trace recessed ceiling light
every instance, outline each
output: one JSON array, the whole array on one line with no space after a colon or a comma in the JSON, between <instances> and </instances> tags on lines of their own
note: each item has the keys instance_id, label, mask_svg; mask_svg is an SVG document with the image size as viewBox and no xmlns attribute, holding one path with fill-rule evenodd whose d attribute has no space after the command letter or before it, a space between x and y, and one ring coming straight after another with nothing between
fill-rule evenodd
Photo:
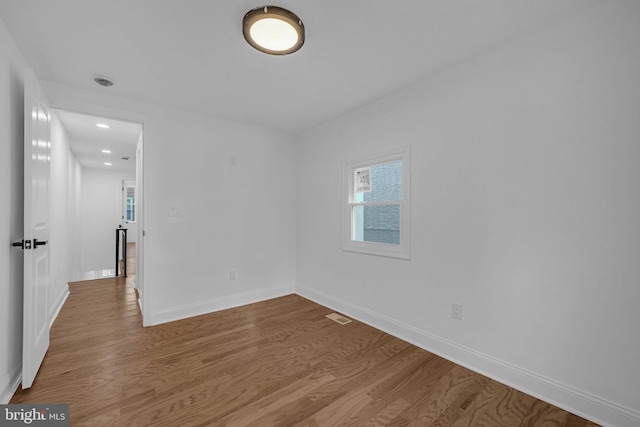
<instances>
[{"instance_id":1,"label":"recessed ceiling light","mask_svg":"<svg viewBox=\"0 0 640 427\"><path fill-rule=\"evenodd\" d=\"M100 123L96 124L96 126L100 128L106 129L110 128L110 126L106 124Z\"/></svg>"},{"instance_id":2,"label":"recessed ceiling light","mask_svg":"<svg viewBox=\"0 0 640 427\"><path fill-rule=\"evenodd\" d=\"M104 162L104 165L108 166L112 166L112 163L108 162Z\"/></svg>"},{"instance_id":3,"label":"recessed ceiling light","mask_svg":"<svg viewBox=\"0 0 640 427\"><path fill-rule=\"evenodd\" d=\"M109 150L104 149L106 150L101 150L102 153L110 154L112 152Z\"/></svg>"},{"instance_id":4,"label":"recessed ceiling light","mask_svg":"<svg viewBox=\"0 0 640 427\"><path fill-rule=\"evenodd\" d=\"M274 55L285 55L295 52L301 48L305 40L305 30L302 21L293 13L285 9L275 6L264 6L252 10L245 15L243 21L243 33L244 37L249 44L258 50L262 52Z\"/></svg>"}]
</instances>

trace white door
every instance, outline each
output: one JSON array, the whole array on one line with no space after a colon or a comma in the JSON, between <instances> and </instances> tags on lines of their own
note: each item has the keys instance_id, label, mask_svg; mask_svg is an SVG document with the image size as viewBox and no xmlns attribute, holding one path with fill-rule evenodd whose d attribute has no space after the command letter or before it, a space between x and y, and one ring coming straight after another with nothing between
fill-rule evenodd
<instances>
[{"instance_id":1,"label":"white door","mask_svg":"<svg viewBox=\"0 0 640 427\"><path fill-rule=\"evenodd\" d=\"M24 180L24 275L23 342L22 387L27 388L31 387L49 345L49 336L50 324L48 302L48 293L50 272L49 257L50 216L49 211L50 176L50 111L45 95L33 71L28 69L25 76Z\"/></svg>"}]
</instances>

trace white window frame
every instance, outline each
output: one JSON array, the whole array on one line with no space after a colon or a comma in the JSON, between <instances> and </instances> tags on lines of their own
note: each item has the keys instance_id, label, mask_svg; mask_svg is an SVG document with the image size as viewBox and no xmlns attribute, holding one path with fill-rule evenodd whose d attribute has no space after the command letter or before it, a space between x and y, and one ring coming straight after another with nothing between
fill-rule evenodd
<instances>
[{"instance_id":1,"label":"white window frame","mask_svg":"<svg viewBox=\"0 0 640 427\"><path fill-rule=\"evenodd\" d=\"M136 224L137 220L137 187L136 181L122 180L122 187L122 221L123 225L130 224ZM134 205L134 220L130 222L127 218L127 206L128 208L127 198L128 188L134 188L135 193L133 207Z\"/></svg>"},{"instance_id":2,"label":"white window frame","mask_svg":"<svg viewBox=\"0 0 640 427\"><path fill-rule=\"evenodd\" d=\"M345 179L343 183L344 194L343 199L343 235L344 239L343 250L352 252L410 260L410 239L411 235L410 212L410 184L411 170L410 145L405 146L370 155L356 161L345 162L343 166L343 175ZM369 242L365 242L354 240L354 208L364 204L355 202L355 193L354 172L358 169L379 164L395 162L399 160L402 162L402 188L400 206L400 241L398 245L392 244Z\"/></svg>"}]
</instances>

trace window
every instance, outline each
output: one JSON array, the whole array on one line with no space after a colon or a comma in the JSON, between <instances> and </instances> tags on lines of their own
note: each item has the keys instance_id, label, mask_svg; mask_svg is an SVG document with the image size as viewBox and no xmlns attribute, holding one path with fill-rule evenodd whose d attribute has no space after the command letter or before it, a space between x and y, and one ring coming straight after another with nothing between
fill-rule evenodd
<instances>
[{"instance_id":1,"label":"window","mask_svg":"<svg viewBox=\"0 0 640 427\"><path fill-rule=\"evenodd\" d=\"M410 150L409 146L360 161L345 164L346 184L346 199L344 216L345 226L345 239L344 250L406 259L410 258Z\"/></svg>"},{"instance_id":2,"label":"window","mask_svg":"<svg viewBox=\"0 0 640 427\"><path fill-rule=\"evenodd\" d=\"M133 181L123 181L123 220L127 223L136 223L136 183Z\"/></svg>"},{"instance_id":3,"label":"window","mask_svg":"<svg viewBox=\"0 0 640 427\"><path fill-rule=\"evenodd\" d=\"M127 199L127 205L126 218L127 222L135 222L135 210L134 197L132 196L128 196Z\"/></svg>"}]
</instances>

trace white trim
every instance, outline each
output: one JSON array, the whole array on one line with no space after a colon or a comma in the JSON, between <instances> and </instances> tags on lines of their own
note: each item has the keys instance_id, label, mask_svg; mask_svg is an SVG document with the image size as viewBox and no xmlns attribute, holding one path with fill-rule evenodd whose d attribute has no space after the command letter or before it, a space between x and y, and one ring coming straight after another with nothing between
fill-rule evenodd
<instances>
[{"instance_id":1,"label":"white trim","mask_svg":"<svg viewBox=\"0 0 640 427\"><path fill-rule=\"evenodd\" d=\"M185 305L178 306L152 312L149 317L148 322L143 326L151 326L183 319L227 309L241 306L287 295L294 293L293 286L281 287L241 293Z\"/></svg>"},{"instance_id":2,"label":"white trim","mask_svg":"<svg viewBox=\"0 0 640 427\"><path fill-rule=\"evenodd\" d=\"M139 292L139 300L140 308L143 320L143 327L145 324L145 308L149 305L145 303L144 288L144 282L145 238L144 201L144 191L145 186L144 171L144 131L145 125L142 121L142 128L136 149L136 201L138 208L138 213L136 219L138 224L136 246L136 271L134 283Z\"/></svg>"},{"instance_id":3,"label":"white trim","mask_svg":"<svg viewBox=\"0 0 640 427\"><path fill-rule=\"evenodd\" d=\"M354 207L359 206L391 206L396 205L401 206L403 202L399 201L387 201L385 202L362 202L350 203L350 206Z\"/></svg>"},{"instance_id":4,"label":"white trim","mask_svg":"<svg viewBox=\"0 0 640 427\"><path fill-rule=\"evenodd\" d=\"M108 96L109 100L115 101L113 103L103 100L99 103L83 101L79 98L82 94L76 96L70 95L70 90L77 90L77 88L46 81L41 82L49 100L50 106L55 109L59 109L97 116L139 123L143 123L149 119L150 114L142 112L138 102L134 101L135 106L129 105L126 106L116 105L125 98Z\"/></svg>"},{"instance_id":5,"label":"white trim","mask_svg":"<svg viewBox=\"0 0 640 427\"><path fill-rule=\"evenodd\" d=\"M355 161L343 161L343 203L342 222L343 250L352 252L410 260L411 247L411 223L410 219L411 209L411 145L406 145L379 152L368 154ZM393 162L398 160L402 161L402 201L396 202L356 203L353 196L354 182L353 170L373 165ZM352 207L363 205L387 205L400 205L400 245L357 241L353 240L352 221Z\"/></svg>"},{"instance_id":6,"label":"white trim","mask_svg":"<svg viewBox=\"0 0 640 427\"><path fill-rule=\"evenodd\" d=\"M7 373L0 383L0 404L8 404L18 388L20 384L22 379L21 371L21 363L19 362Z\"/></svg>"},{"instance_id":7,"label":"white trim","mask_svg":"<svg viewBox=\"0 0 640 427\"><path fill-rule=\"evenodd\" d=\"M68 284L67 283L59 294L54 303L50 309L50 321L49 328L51 329L60 312L70 293Z\"/></svg>"},{"instance_id":8,"label":"white trim","mask_svg":"<svg viewBox=\"0 0 640 427\"><path fill-rule=\"evenodd\" d=\"M627 427L636 427L640 425L640 412L622 406L615 403L501 360L403 323L367 309L333 297L321 292L297 284L296 289L297 294L383 331L460 365L535 397L604 426Z\"/></svg>"}]
</instances>

